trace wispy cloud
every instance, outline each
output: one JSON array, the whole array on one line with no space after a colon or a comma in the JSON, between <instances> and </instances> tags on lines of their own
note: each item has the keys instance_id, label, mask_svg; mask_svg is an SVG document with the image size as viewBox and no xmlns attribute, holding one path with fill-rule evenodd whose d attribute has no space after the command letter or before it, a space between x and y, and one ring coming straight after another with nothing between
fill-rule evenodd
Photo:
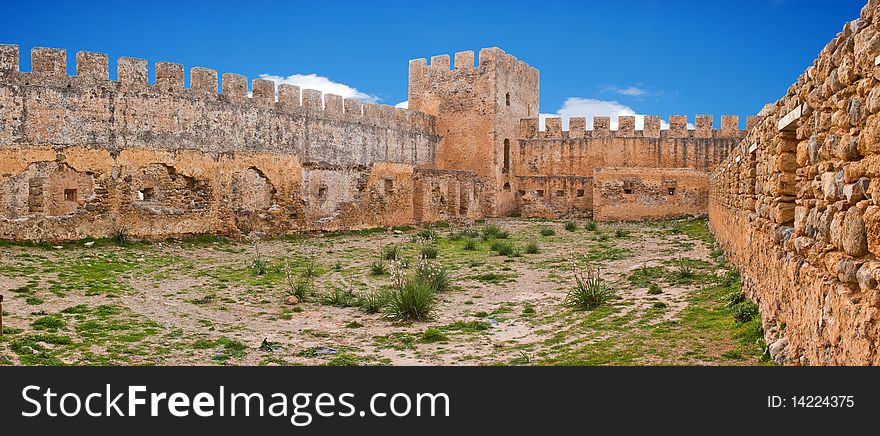
<instances>
[{"instance_id":1,"label":"wispy cloud","mask_svg":"<svg viewBox=\"0 0 880 436\"><path fill-rule=\"evenodd\" d=\"M276 82L276 86L282 84L288 84L298 86L302 89L313 89L326 93L338 95L344 98L355 98L365 102L377 102L381 100L378 96L368 94L346 84L333 81L326 77L315 74L293 74L285 77L281 76L266 74L261 74L260 78Z\"/></svg>"},{"instance_id":2,"label":"wispy cloud","mask_svg":"<svg viewBox=\"0 0 880 436\"><path fill-rule=\"evenodd\" d=\"M408 100L404 100L406 101L403 101L394 105L395 108L406 109L408 109Z\"/></svg>"},{"instance_id":3,"label":"wispy cloud","mask_svg":"<svg viewBox=\"0 0 880 436\"><path fill-rule=\"evenodd\" d=\"M618 94L626 96L637 97L641 97L646 96L650 93L644 89L633 86L622 87L618 87L614 86L609 88L609 90Z\"/></svg>"},{"instance_id":4,"label":"wispy cloud","mask_svg":"<svg viewBox=\"0 0 880 436\"><path fill-rule=\"evenodd\" d=\"M610 128L614 130L618 129L618 116L635 116L635 129L644 129L644 114L640 114L631 107L612 100L602 100L586 98L570 97L563 104L555 113L544 113L540 114L540 128L544 129L544 120L549 117L562 117L563 129L568 129L568 121L570 117L585 117L587 129L592 129L593 117L598 116L606 116L610 117ZM661 129L668 129L669 125L667 121L661 119ZM693 128L692 124L688 123L688 128Z\"/></svg>"}]
</instances>

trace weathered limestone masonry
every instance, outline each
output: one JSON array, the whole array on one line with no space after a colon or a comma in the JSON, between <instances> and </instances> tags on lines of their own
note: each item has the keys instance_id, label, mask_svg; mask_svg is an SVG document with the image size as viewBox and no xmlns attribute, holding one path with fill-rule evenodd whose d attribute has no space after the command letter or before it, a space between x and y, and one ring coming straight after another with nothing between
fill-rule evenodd
<instances>
[{"instance_id":1,"label":"weathered limestone masonry","mask_svg":"<svg viewBox=\"0 0 880 436\"><path fill-rule=\"evenodd\" d=\"M538 132L539 71L497 48L481 49L477 66L471 50L454 54L454 69L447 54L409 62L409 109L405 110L360 101L258 79L252 82L250 95L246 77L199 68L190 69L190 87L184 87L184 66L166 62L155 63L155 83L148 83L147 60L120 57L116 81L108 78L108 56L84 51L76 54L76 75L68 76L65 50L38 48L31 51L32 72L20 72L18 46L0 44L0 239L61 240L108 236L119 230L137 237L157 238L198 233L241 234L255 232L273 234L411 224L518 214L553 217L579 214L604 219L641 219L706 213L707 175L742 136L736 117L722 117L721 130L712 130L712 117L698 116L695 130L688 130L685 116L672 117L670 130L661 130L659 117L647 117L645 130L635 130L633 117L620 117L620 129L611 132L608 117L595 119L595 130L586 131L584 118L572 118L570 131L562 132L560 119L547 119L547 130Z\"/></svg>"},{"instance_id":2,"label":"weathered limestone masonry","mask_svg":"<svg viewBox=\"0 0 880 436\"><path fill-rule=\"evenodd\" d=\"M706 115L697 115L695 129L689 131L686 116L671 116L669 130L661 130L659 116L645 116L643 130L635 130L635 116L619 116L618 130L610 130L610 117L594 117L592 130L585 130L585 118L570 118L568 131L562 130L561 118L546 118L544 131L539 131L537 118L521 119L518 147L511 157L518 209L526 216L555 217L561 215L584 214L599 220L629 220L706 214L708 200L708 171L714 169L741 140L746 132L739 129L737 116L722 116L720 130L712 129L713 117ZM749 117L746 125L754 123L757 118Z\"/></svg>"},{"instance_id":3,"label":"weathered limestone masonry","mask_svg":"<svg viewBox=\"0 0 880 436\"><path fill-rule=\"evenodd\" d=\"M409 61L408 108L435 116L437 121L437 132L441 137L438 147L437 168L474 171L486 185L480 202L486 215L505 216L515 212L514 195L511 188L515 176L510 172L509 157L512 144L516 140L519 119L538 116L539 96L539 71L498 48L484 48L479 53L479 65L475 67L474 51L459 52L454 55L454 69L450 69L450 55L433 56L429 66L424 58Z\"/></svg>"},{"instance_id":4,"label":"weathered limestone masonry","mask_svg":"<svg viewBox=\"0 0 880 436\"><path fill-rule=\"evenodd\" d=\"M341 229L412 223L415 219L440 220L481 216L476 200L483 188L472 172L432 170L439 139L433 116L360 101L281 84L276 91L274 82L255 79L250 97L245 76L222 74L222 92L218 92L218 72L202 68L190 69L190 88L184 88L184 67L163 61L155 65L156 84L147 83L147 60L127 58L118 59L118 81L109 80L107 55L80 51L76 56L76 76L68 77L65 50L37 48L32 51L32 72L19 72L19 47L0 45L0 239L57 240L107 236L118 229L140 237L164 237L182 234L260 232L274 234L324 229Z\"/></svg>"},{"instance_id":5,"label":"weathered limestone masonry","mask_svg":"<svg viewBox=\"0 0 880 436\"><path fill-rule=\"evenodd\" d=\"M710 177L710 225L733 263L741 269L748 294L759 302L770 352L777 361L816 365L853 365L880 364L880 291L876 288L880 277L880 86L880 1L872 0L862 9L860 18L845 25L840 33L822 50L817 59L778 102L767 105L759 115L763 118Z\"/></svg>"}]
</instances>

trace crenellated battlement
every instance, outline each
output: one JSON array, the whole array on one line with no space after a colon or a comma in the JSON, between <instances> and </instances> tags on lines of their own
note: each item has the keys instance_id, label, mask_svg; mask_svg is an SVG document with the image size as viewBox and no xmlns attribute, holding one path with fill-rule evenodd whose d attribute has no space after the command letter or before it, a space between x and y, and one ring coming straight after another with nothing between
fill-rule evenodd
<instances>
[{"instance_id":1,"label":"crenellated battlement","mask_svg":"<svg viewBox=\"0 0 880 436\"><path fill-rule=\"evenodd\" d=\"M570 138L725 138L742 137L746 131L739 128L739 117L734 115L722 115L720 129L713 129L713 117L709 115L697 115L693 128L688 127L688 116L670 116L668 128L661 128L661 118L657 116L644 116L643 129L635 129L636 116L618 116L618 129L612 131L610 117L604 116L593 117L592 129L586 129L586 117L569 117L569 130L563 130L561 117L550 117L545 119L545 126L543 130L539 129L539 118L521 119L518 133L520 139L530 140ZM750 115L747 119L747 129L752 127L759 118Z\"/></svg>"},{"instance_id":2,"label":"crenellated battlement","mask_svg":"<svg viewBox=\"0 0 880 436\"><path fill-rule=\"evenodd\" d=\"M456 52L453 58L454 64L450 62L451 58L447 53L430 57L430 64L426 58L412 59L409 64L410 74L410 80L431 75L453 75L462 73L469 74L487 72L500 68L512 71L520 77L526 77L530 80L538 80L539 74L537 69L496 47L481 49L479 53L478 64L474 65L475 57L473 51Z\"/></svg>"},{"instance_id":3,"label":"crenellated battlement","mask_svg":"<svg viewBox=\"0 0 880 436\"><path fill-rule=\"evenodd\" d=\"M432 131L434 124L433 117L420 112L372 103L362 103L359 99L347 98L286 84L276 85L274 81L258 78L252 80L249 93L247 76L230 73L219 74L216 70L200 67L189 68L190 86L185 86L185 69L182 64L167 62L155 62L155 83L148 83L149 62L145 59L123 57L117 58L117 77L113 81L109 76L109 58L107 54L81 51L75 55L75 76L67 75L67 50L55 48L32 48L31 53L32 72L20 71L19 45L0 45L0 81L9 81L11 76L19 75L34 84L52 86L80 83L84 86L97 86L103 82L115 84L120 92L148 89L164 93L209 101L216 101L245 106L265 107L285 112L306 112L311 116L343 119L348 121L382 125L396 123L401 126L427 132Z\"/></svg>"}]
</instances>

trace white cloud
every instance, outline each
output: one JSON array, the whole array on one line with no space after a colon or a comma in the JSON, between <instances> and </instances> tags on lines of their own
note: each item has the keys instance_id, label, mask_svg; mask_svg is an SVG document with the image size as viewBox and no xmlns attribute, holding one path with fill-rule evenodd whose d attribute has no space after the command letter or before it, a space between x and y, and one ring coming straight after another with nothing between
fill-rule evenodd
<instances>
[{"instance_id":1,"label":"white cloud","mask_svg":"<svg viewBox=\"0 0 880 436\"><path fill-rule=\"evenodd\" d=\"M637 87L631 86L622 88L618 87L611 87L610 90L619 94L627 96L636 97L645 96L649 93L645 90Z\"/></svg>"},{"instance_id":2,"label":"white cloud","mask_svg":"<svg viewBox=\"0 0 880 436\"><path fill-rule=\"evenodd\" d=\"M381 100L378 96L368 94L346 84L335 82L326 77L315 74L295 74L284 77L275 75L261 74L260 78L276 82L276 86L282 84L288 84L297 86L303 89L314 89L326 94L333 94L338 95L344 98L355 98L365 102L377 102Z\"/></svg>"},{"instance_id":3,"label":"white cloud","mask_svg":"<svg viewBox=\"0 0 880 436\"><path fill-rule=\"evenodd\" d=\"M544 130L544 120L549 117L562 117L563 129L568 129L568 119L571 117L585 117L587 129L592 129L593 117L598 116L606 116L610 117L610 128L615 131L618 127L618 116L635 116L635 129L640 130L644 128L644 120L645 114L638 113L632 108L616 101L591 99L587 98L570 97L566 99L562 107L555 114L540 113L540 128ZM669 125L667 121L660 119L661 129L668 129ZM693 125L688 122L688 128L693 129Z\"/></svg>"},{"instance_id":4,"label":"white cloud","mask_svg":"<svg viewBox=\"0 0 880 436\"><path fill-rule=\"evenodd\" d=\"M408 109L408 100L404 101L403 101L394 105L395 108L406 109Z\"/></svg>"}]
</instances>

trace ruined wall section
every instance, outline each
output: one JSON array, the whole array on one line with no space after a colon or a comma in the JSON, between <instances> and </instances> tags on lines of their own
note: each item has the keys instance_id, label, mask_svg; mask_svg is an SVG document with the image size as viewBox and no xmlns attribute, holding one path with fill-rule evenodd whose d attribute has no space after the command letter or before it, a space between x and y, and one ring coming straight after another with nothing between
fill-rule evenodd
<instances>
[{"instance_id":1,"label":"ruined wall section","mask_svg":"<svg viewBox=\"0 0 880 436\"><path fill-rule=\"evenodd\" d=\"M598 167L595 171L593 182L592 202L593 218L598 221L640 220L645 218L658 219L705 215L708 207L708 173L689 168Z\"/></svg>"},{"instance_id":2,"label":"ruined wall section","mask_svg":"<svg viewBox=\"0 0 880 436\"><path fill-rule=\"evenodd\" d=\"M568 130L562 130L562 118L546 118L544 130L539 130L539 119L533 118L520 120L517 149L512 153L511 166L516 179L515 203L524 216L552 217L586 215L602 220L660 218L705 214L708 194L705 178L707 172L715 168L739 142L746 132L739 129L737 116L722 116L721 129L712 129L713 117L706 115L697 115L694 129L689 129L686 116L671 116L669 129L661 129L660 117L646 115L643 129L635 130L635 116L619 116L617 130L610 130L610 117L594 117L592 129L586 130L586 120L581 117L571 117ZM596 175L604 168L609 168L602 176L602 183L597 185ZM757 118L749 116L747 125L755 123Z\"/></svg>"},{"instance_id":3,"label":"ruined wall section","mask_svg":"<svg viewBox=\"0 0 880 436\"><path fill-rule=\"evenodd\" d=\"M759 302L767 342L776 361L814 365L880 365L880 291L876 288L880 275L880 143L880 2L872 0L862 10L860 19L847 23L780 100L765 107L762 119L710 177L710 226L732 262L741 270L748 295Z\"/></svg>"},{"instance_id":4,"label":"ruined wall section","mask_svg":"<svg viewBox=\"0 0 880 436\"><path fill-rule=\"evenodd\" d=\"M438 140L433 116L287 86L260 79L253 80L250 97L246 77L223 73L221 84L215 71L202 68L190 69L190 87L184 87L184 69L180 64L156 63L156 84L147 83L148 61L121 57L118 62L118 81L108 80L108 60L105 54L81 52L76 55L76 76L68 76L65 50L37 48L32 51L32 72L20 72L18 46L0 44L0 239L58 239L108 236L116 230L140 237L162 237L198 233L264 232L274 234L316 230L329 230L413 223L413 168L433 165ZM396 185L392 194L385 191L389 182Z\"/></svg>"},{"instance_id":5,"label":"ruined wall section","mask_svg":"<svg viewBox=\"0 0 880 436\"><path fill-rule=\"evenodd\" d=\"M515 144L519 119L526 117L533 117L538 115L539 75L536 69L497 48L486 48L479 51L479 65L474 66L474 53L470 51L456 53L452 70L449 55L432 56L430 64L424 59L411 60L409 68L409 108L436 116L437 133L441 136L437 157L437 168L472 171L485 183L481 203L486 214L501 216L511 212L515 179L512 175L509 157Z\"/></svg>"}]
</instances>

